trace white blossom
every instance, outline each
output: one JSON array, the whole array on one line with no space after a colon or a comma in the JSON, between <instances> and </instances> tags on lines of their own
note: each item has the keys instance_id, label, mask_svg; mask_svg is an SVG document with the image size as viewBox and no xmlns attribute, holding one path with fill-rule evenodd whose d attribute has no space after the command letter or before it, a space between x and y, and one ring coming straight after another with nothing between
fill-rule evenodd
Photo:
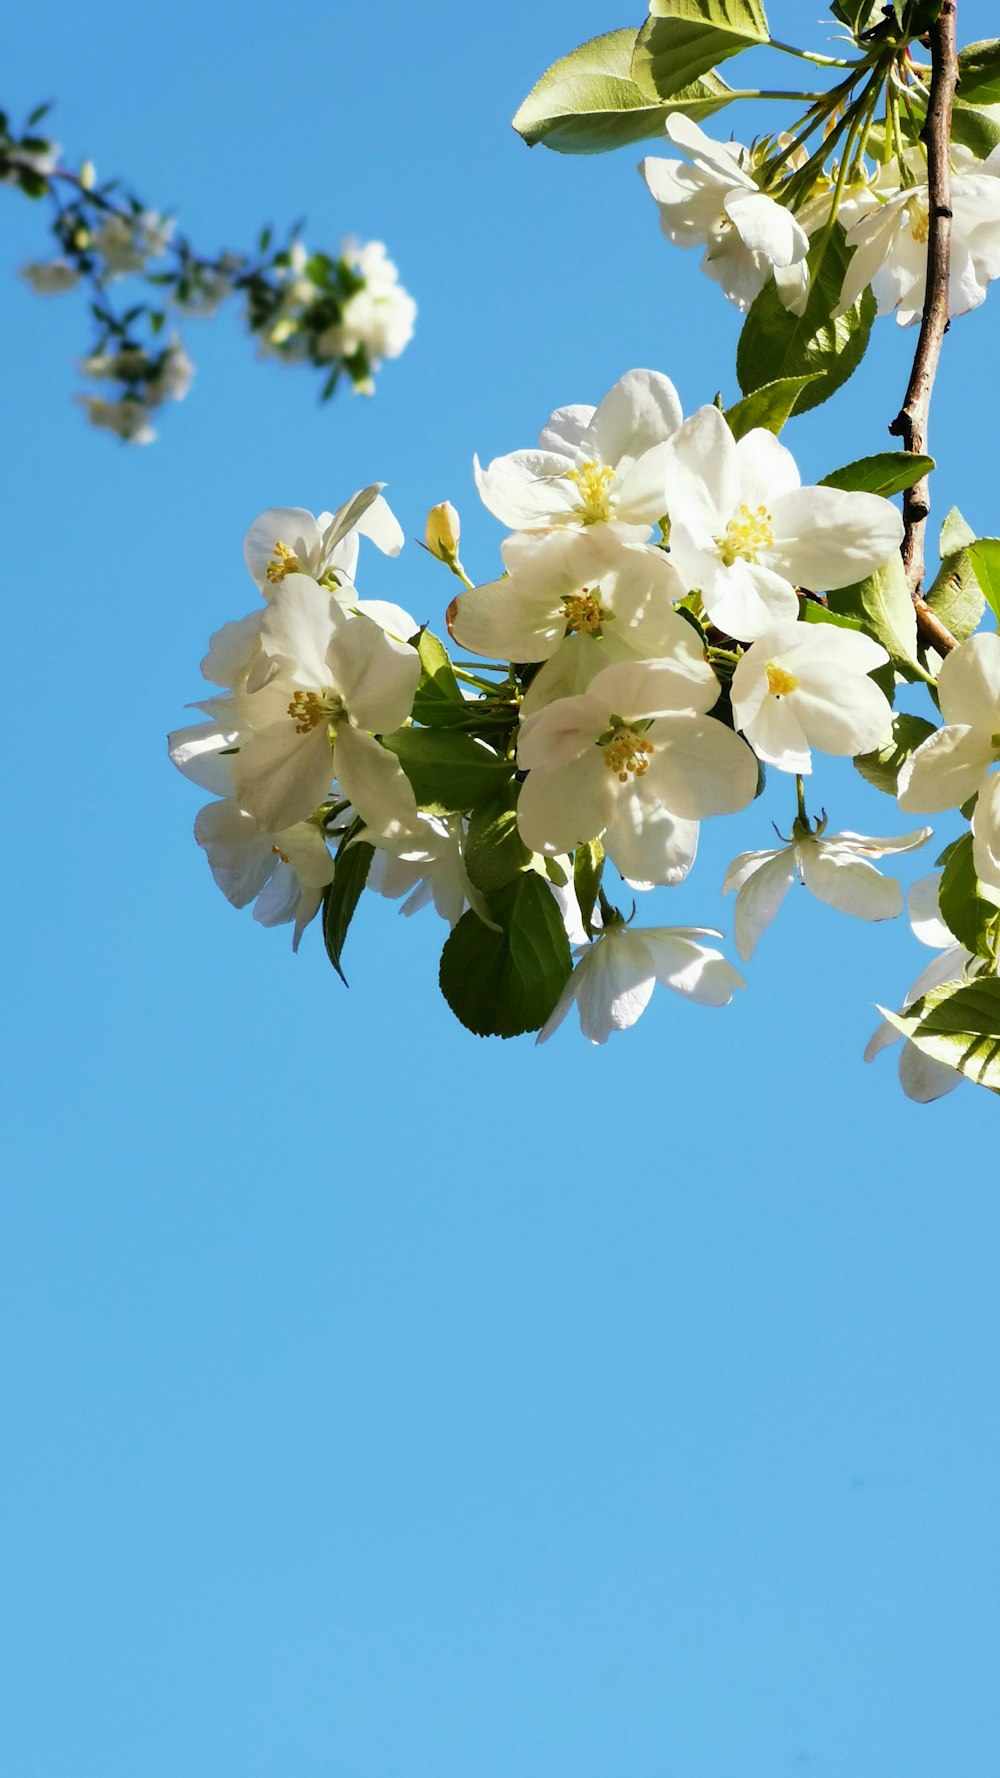
<instances>
[{"instance_id":1,"label":"white blossom","mask_svg":"<svg viewBox=\"0 0 1000 1778\"><path fill-rule=\"evenodd\" d=\"M239 909L255 901L254 918L267 927L294 921L293 950L297 950L303 930L320 908L325 886L333 879L334 863L320 830L311 822L300 822L277 832L262 831L251 815L242 809L234 796L201 808L195 822L195 838L206 854L214 879L228 900Z\"/></svg>"},{"instance_id":2,"label":"white blossom","mask_svg":"<svg viewBox=\"0 0 1000 1778\"><path fill-rule=\"evenodd\" d=\"M884 877L869 859L914 850L931 838L931 828L922 828L900 837L878 838L846 832L829 835L795 832L791 841L780 848L744 853L732 862L723 885L723 894L736 890L734 932L738 952L743 960L751 957L762 934L776 916L796 876L823 903L867 921L879 921L898 916L903 910L903 894L898 880Z\"/></svg>"},{"instance_id":3,"label":"white blossom","mask_svg":"<svg viewBox=\"0 0 1000 1778\"><path fill-rule=\"evenodd\" d=\"M132 273L142 272L148 259L161 257L173 236L174 219L164 217L153 211L145 210L131 217L114 214L106 217L93 238L93 250L104 259L105 275L113 280Z\"/></svg>"},{"instance_id":4,"label":"white blossom","mask_svg":"<svg viewBox=\"0 0 1000 1778\"><path fill-rule=\"evenodd\" d=\"M318 337L317 348L320 357L349 357L363 347L373 368L378 368L381 360L398 358L413 336L417 305L412 297L399 282L397 266L387 257L385 245L377 241L363 245L349 241L342 244L342 254L356 274L365 280L365 287L351 295L344 304L340 322L329 327Z\"/></svg>"},{"instance_id":5,"label":"white blossom","mask_svg":"<svg viewBox=\"0 0 1000 1778\"><path fill-rule=\"evenodd\" d=\"M583 1034L592 1044L603 1044L613 1032L630 1028L646 1009L657 982L699 1004L713 1006L729 1004L736 989L746 986L742 977L718 950L701 941L722 936L712 929L677 927L637 929L618 923L608 926L600 937L576 950L576 965L553 1012L540 1031L535 1042L542 1043L552 1036L576 1002Z\"/></svg>"},{"instance_id":6,"label":"white blossom","mask_svg":"<svg viewBox=\"0 0 1000 1778\"><path fill-rule=\"evenodd\" d=\"M323 512L317 516L301 508L271 508L260 515L247 531L243 545L245 564L266 599L289 573L305 573L335 592L346 583L354 584L361 537L367 537L383 553L395 558L404 544L403 531L382 494L383 483L375 483L354 493L335 513Z\"/></svg>"},{"instance_id":7,"label":"white blossom","mask_svg":"<svg viewBox=\"0 0 1000 1778\"><path fill-rule=\"evenodd\" d=\"M900 512L881 496L817 487L802 487L794 457L769 431L754 428L737 442L723 414L712 405L698 410L674 435L668 448L668 511L670 522L670 558L686 587L699 589L710 620L727 635L750 641L783 620L798 616L797 587L819 590L854 584L885 562L899 547L904 531Z\"/></svg>"},{"instance_id":8,"label":"white blossom","mask_svg":"<svg viewBox=\"0 0 1000 1778\"><path fill-rule=\"evenodd\" d=\"M689 156L690 163L647 156L638 169L658 207L662 230L669 240L682 247L706 246L701 269L721 285L727 298L742 311L746 311L775 269L784 274L778 287L787 306L802 310L807 289L805 265L809 236L787 206L761 191L750 169L751 152L736 142L720 143L709 137L686 115L676 111L665 118L666 137Z\"/></svg>"},{"instance_id":9,"label":"white blossom","mask_svg":"<svg viewBox=\"0 0 1000 1778\"><path fill-rule=\"evenodd\" d=\"M432 902L437 913L453 927L467 902L481 901L470 883L462 857L462 821L456 816L439 816L415 810L411 832L401 827L380 837L368 828L358 836L377 845L367 879L367 887L389 899L404 900L400 912L408 917Z\"/></svg>"},{"instance_id":10,"label":"white blossom","mask_svg":"<svg viewBox=\"0 0 1000 1778\"><path fill-rule=\"evenodd\" d=\"M880 745L891 728L892 709L885 695L867 675L889 661L885 650L865 635L830 624L797 622L780 625L757 639L739 661L732 678L731 693L735 721L762 760L786 772L805 775L812 771L811 749L840 756L869 752Z\"/></svg>"},{"instance_id":11,"label":"white blossom","mask_svg":"<svg viewBox=\"0 0 1000 1778\"><path fill-rule=\"evenodd\" d=\"M1000 889L1000 777L991 771L1000 758L1000 635L980 632L949 653L942 664L938 682L938 700L945 724L919 746L898 774L898 800L903 810L932 812L961 805L978 795L972 822L975 870L982 881Z\"/></svg>"},{"instance_id":12,"label":"white blossom","mask_svg":"<svg viewBox=\"0 0 1000 1778\"><path fill-rule=\"evenodd\" d=\"M154 441L156 434L150 423L150 409L142 400L126 395L116 402L95 396L79 396L75 398L85 409L89 423L97 428L110 430L127 443L144 445Z\"/></svg>"},{"instance_id":13,"label":"white blossom","mask_svg":"<svg viewBox=\"0 0 1000 1778\"><path fill-rule=\"evenodd\" d=\"M20 276L29 283L36 294L43 295L61 294L74 287L79 280L79 270L64 258L58 257L46 262L30 262L21 268Z\"/></svg>"}]
</instances>

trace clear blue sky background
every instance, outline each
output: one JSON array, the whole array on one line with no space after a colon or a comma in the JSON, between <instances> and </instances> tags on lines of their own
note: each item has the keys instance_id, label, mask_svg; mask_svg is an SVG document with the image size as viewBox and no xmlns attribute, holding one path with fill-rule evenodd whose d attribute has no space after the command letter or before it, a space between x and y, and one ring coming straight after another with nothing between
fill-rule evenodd
<instances>
[{"instance_id":1,"label":"clear blue sky background","mask_svg":"<svg viewBox=\"0 0 1000 1778\"><path fill-rule=\"evenodd\" d=\"M3 191L7 806L6 930L12 961L0 1287L2 1562L0 1767L13 1778L415 1778L931 1778L994 1771L1000 1714L996 1100L967 1087L926 1111L902 1099L890 1057L862 1066L876 998L896 1001L925 958L904 924L866 929L796 894L749 968L750 992L715 1014L662 995L630 1036L593 1051L569 1025L552 1045L481 1043L457 1027L435 990L442 926L371 897L349 938L349 994L329 971L314 931L299 956L224 903L189 835L198 795L166 765L162 737L196 696L207 633L254 602L240 556L244 527L267 504L331 505L379 477L412 538L431 502L450 496L463 510L470 570L491 577L501 530L475 502L469 459L527 445L554 404L596 400L627 367L648 364L675 376L687 408L732 393L738 316L661 235L629 150L598 160L526 152L507 125L517 102L553 57L628 18L602 0L482 8L181 0L164 12L38 0L4 25L4 99L15 112L54 95L59 139L180 216L197 241L245 244L263 220L307 215L309 242L334 246L343 230L386 239L421 307L418 336L369 404L344 396L320 410L310 373L256 364L234 316L187 328L198 382L147 452L89 432L69 398L84 333L72 298L42 304L12 274L43 247L40 213ZM996 365L998 295L950 336L934 425L937 514L958 499L980 532L1000 529L987 367ZM787 434L808 479L886 441L913 341L885 322L862 379ZM788 784L739 819L707 827L696 872L648 918L732 924L717 891L728 858L790 818ZM412 544L397 564L370 561L366 587L440 623L447 577ZM902 832L908 820L829 765L816 780L836 824ZM774 29L803 37L815 11L773 0ZM993 7L961 0L962 38L988 35Z\"/></svg>"}]
</instances>

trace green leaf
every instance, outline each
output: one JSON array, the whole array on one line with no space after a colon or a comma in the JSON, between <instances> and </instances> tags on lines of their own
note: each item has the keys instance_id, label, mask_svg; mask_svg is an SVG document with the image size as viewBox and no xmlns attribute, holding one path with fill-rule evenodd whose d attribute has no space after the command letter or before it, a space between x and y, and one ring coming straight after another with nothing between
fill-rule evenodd
<instances>
[{"instance_id":1,"label":"green leaf","mask_svg":"<svg viewBox=\"0 0 1000 1778\"><path fill-rule=\"evenodd\" d=\"M834 17L847 26L851 33L856 37L873 23L881 20L882 8L880 0L876 4L871 0L833 0L830 10Z\"/></svg>"},{"instance_id":2,"label":"green leaf","mask_svg":"<svg viewBox=\"0 0 1000 1778\"><path fill-rule=\"evenodd\" d=\"M662 98L672 98L724 60L748 48L769 42L769 30L763 7L758 0L650 0L650 18L639 33L632 64L633 79Z\"/></svg>"},{"instance_id":3,"label":"green leaf","mask_svg":"<svg viewBox=\"0 0 1000 1778\"><path fill-rule=\"evenodd\" d=\"M498 890L517 876L531 857L530 849L523 844L517 825L516 810L518 785L509 779L501 794L474 811L470 818L463 853L466 869L473 884L488 895Z\"/></svg>"},{"instance_id":4,"label":"green leaf","mask_svg":"<svg viewBox=\"0 0 1000 1778\"><path fill-rule=\"evenodd\" d=\"M839 613L859 618L865 631L885 648L894 664L906 668L916 661L917 635L915 613L901 558L896 554L878 570L860 583L828 593L829 608Z\"/></svg>"},{"instance_id":5,"label":"green leaf","mask_svg":"<svg viewBox=\"0 0 1000 1778\"><path fill-rule=\"evenodd\" d=\"M865 627L859 617L846 615L833 610L815 600L801 595L799 605L799 621L815 624L831 624L837 627L853 630L860 633Z\"/></svg>"},{"instance_id":6,"label":"green leaf","mask_svg":"<svg viewBox=\"0 0 1000 1778\"><path fill-rule=\"evenodd\" d=\"M939 887L939 905L942 916L954 936L966 949L990 962L994 962L1000 923L1000 908L977 877L973 860L973 835L967 832L949 850Z\"/></svg>"},{"instance_id":7,"label":"green leaf","mask_svg":"<svg viewBox=\"0 0 1000 1778\"><path fill-rule=\"evenodd\" d=\"M453 715L464 717L467 706L446 649L442 642L425 627L410 641L416 647L423 671L416 690L412 714L415 721L433 726L440 726L436 719L440 715L444 715L446 724Z\"/></svg>"},{"instance_id":8,"label":"green leaf","mask_svg":"<svg viewBox=\"0 0 1000 1778\"><path fill-rule=\"evenodd\" d=\"M954 1068L974 1082L994 1092L1000 1092L1000 980L993 976L979 976L970 981L946 984L929 992L903 1014L885 1012L891 1023L928 1055Z\"/></svg>"},{"instance_id":9,"label":"green leaf","mask_svg":"<svg viewBox=\"0 0 1000 1778\"><path fill-rule=\"evenodd\" d=\"M543 878L529 870L489 898L489 911L499 930L487 926L472 909L460 918L445 944L440 964L440 983L445 999L460 1021L475 1034L508 1037L539 1029L553 1010L573 965L559 906Z\"/></svg>"},{"instance_id":10,"label":"green leaf","mask_svg":"<svg viewBox=\"0 0 1000 1778\"><path fill-rule=\"evenodd\" d=\"M963 104L986 106L1000 104L1000 38L974 43L963 48L958 54L959 92Z\"/></svg>"},{"instance_id":11,"label":"green leaf","mask_svg":"<svg viewBox=\"0 0 1000 1778\"><path fill-rule=\"evenodd\" d=\"M578 844L574 857L574 887L584 927L589 936L593 931L592 921L603 872L605 855L602 843L598 838L589 842Z\"/></svg>"},{"instance_id":12,"label":"green leaf","mask_svg":"<svg viewBox=\"0 0 1000 1778\"><path fill-rule=\"evenodd\" d=\"M862 491L890 497L909 488L935 468L935 460L929 457L903 451L893 451L875 454L855 461L825 476L818 485L852 492Z\"/></svg>"},{"instance_id":13,"label":"green leaf","mask_svg":"<svg viewBox=\"0 0 1000 1778\"><path fill-rule=\"evenodd\" d=\"M964 549L976 541L975 533L965 520L957 507L951 507L942 523L939 536L939 553L942 561Z\"/></svg>"},{"instance_id":14,"label":"green leaf","mask_svg":"<svg viewBox=\"0 0 1000 1778\"><path fill-rule=\"evenodd\" d=\"M814 375L817 379L804 389L796 405L799 414L826 401L851 376L864 355L876 309L875 299L868 288L846 314L834 319L851 253L841 227L836 225L824 250L820 239L809 254L811 286L803 315L797 316L784 308L773 279L764 286L748 312L737 347L737 377L745 396L782 377Z\"/></svg>"},{"instance_id":15,"label":"green leaf","mask_svg":"<svg viewBox=\"0 0 1000 1778\"><path fill-rule=\"evenodd\" d=\"M969 148L980 159L985 159L1000 140L1000 105L980 108L955 101L952 118L952 140Z\"/></svg>"},{"instance_id":16,"label":"green leaf","mask_svg":"<svg viewBox=\"0 0 1000 1778\"><path fill-rule=\"evenodd\" d=\"M455 732L405 727L383 738L383 744L396 755L412 787L419 807L435 813L462 812L474 809L497 795L514 770L513 762L501 759L482 743L467 735Z\"/></svg>"},{"instance_id":17,"label":"green leaf","mask_svg":"<svg viewBox=\"0 0 1000 1778\"><path fill-rule=\"evenodd\" d=\"M936 731L933 724L918 716L899 711L893 716L892 739L879 749L864 755L855 756L853 764L868 784L896 798L898 775L904 764L920 744Z\"/></svg>"},{"instance_id":18,"label":"green leaf","mask_svg":"<svg viewBox=\"0 0 1000 1778\"><path fill-rule=\"evenodd\" d=\"M367 842L349 843L363 824L356 819L342 840L336 855L333 879L325 891L323 905L323 937L329 959L346 986L348 981L341 967L341 956L348 929L366 882L375 848Z\"/></svg>"},{"instance_id":19,"label":"green leaf","mask_svg":"<svg viewBox=\"0 0 1000 1778\"><path fill-rule=\"evenodd\" d=\"M542 142L548 147L564 153L597 153L660 134L667 112L682 108L697 121L707 118L729 101L730 88L712 73L665 105L651 86L645 85L633 75L632 64L638 31L630 28L611 32L591 40L550 66L516 112L512 125L530 147Z\"/></svg>"},{"instance_id":20,"label":"green leaf","mask_svg":"<svg viewBox=\"0 0 1000 1778\"><path fill-rule=\"evenodd\" d=\"M985 609L985 598L976 575L971 556L967 549L961 549L945 558L926 596L926 603L959 643L967 640L979 626Z\"/></svg>"},{"instance_id":21,"label":"green leaf","mask_svg":"<svg viewBox=\"0 0 1000 1778\"><path fill-rule=\"evenodd\" d=\"M969 555L976 578L982 591L994 614L1000 618L1000 538L982 538L969 545Z\"/></svg>"},{"instance_id":22,"label":"green leaf","mask_svg":"<svg viewBox=\"0 0 1000 1778\"><path fill-rule=\"evenodd\" d=\"M784 378L762 386L725 411L725 417L735 438L739 439L754 428L765 428L775 434L779 433L793 411L804 388L815 378L811 375Z\"/></svg>"}]
</instances>

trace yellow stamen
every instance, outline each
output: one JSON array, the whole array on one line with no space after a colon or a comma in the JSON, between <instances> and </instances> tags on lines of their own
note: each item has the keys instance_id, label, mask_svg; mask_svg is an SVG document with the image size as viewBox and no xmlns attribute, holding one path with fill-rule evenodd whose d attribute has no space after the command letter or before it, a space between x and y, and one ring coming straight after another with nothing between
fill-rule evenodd
<instances>
[{"instance_id":1,"label":"yellow stamen","mask_svg":"<svg viewBox=\"0 0 1000 1778\"><path fill-rule=\"evenodd\" d=\"M606 766L617 775L621 783L628 783L629 777L640 778L648 771L649 760L654 750L653 745L644 737L636 735L632 729L626 726L619 729L603 750L603 756Z\"/></svg>"},{"instance_id":2,"label":"yellow stamen","mask_svg":"<svg viewBox=\"0 0 1000 1778\"><path fill-rule=\"evenodd\" d=\"M926 203L917 198L910 213L910 228L911 238L917 243L923 245L927 243L929 235L929 211Z\"/></svg>"},{"instance_id":3,"label":"yellow stamen","mask_svg":"<svg viewBox=\"0 0 1000 1778\"><path fill-rule=\"evenodd\" d=\"M766 674L769 692L776 697L786 696L795 691L800 683L797 677L772 662L767 665Z\"/></svg>"},{"instance_id":4,"label":"yellow stamen","mask_svg":"<svg viewBox=\"0 0 1000 1778\"><path fill-rule=\"evenodd\" d=\"M609 501L609 491L615 479L615 471L601 463L599 459L590 459L567 473L566 478L578 486L581 496L581 505L575 509L575 514L586 525L607 521L612 516Z\"/></svg>"},{"instance_id":5,"label":"yellow stamen","mask_svg":"<svg viewBox=\"0 0 1000 1778\"><path fill-rule=\"evenodd\" d=\"M584 632L590 635L597 633L610 614L603 608L597 595L584 587L579 594L567 596L563 599L566 622L566 634Z\"/></svg>"},{"instance_id":6,"label":"yellow stamen","mask_svg":"<svg viewBox=\"0 0 1000 1778\"><path fill-rule=\"evenodd\" d=\"M322 724L328 725L337 720L344 713L339 698L314 691L298 690L293 695L286 712L293 720L298 734L306 734Z\"/></svg>"},{"instance_id":7,"label":"yellow stamen","mask_svg":"<svg viewBox=\"0 0 1000 1778\"><path fill-rule=\"evenodd\" d=\"M266 572L267 580L273 584L281 582L288 574L301 571L301 564L291 549L281 541L277 540L274 547L274 555L267 565Z\"/></svg>"},{"instance_id":8,"label":"yellow stamen","mask_svg":"<svg viewBox=\"0 0 1000 1778\"><path fill-rule=\"evenodd\" d=\"M716 540L720 558L726 566L732 566L738 558L757 563L761 551L770 547L774 541L772 516L764 504L752 509L745 503L739 506L736 513L728 524L724 536Z\"/></svg>"}]
</instances>

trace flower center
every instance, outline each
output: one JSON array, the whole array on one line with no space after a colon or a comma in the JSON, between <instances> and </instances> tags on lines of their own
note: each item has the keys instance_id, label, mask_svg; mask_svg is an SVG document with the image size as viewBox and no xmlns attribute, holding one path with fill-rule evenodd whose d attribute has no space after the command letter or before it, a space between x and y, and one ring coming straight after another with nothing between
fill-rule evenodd
<instances>
[{"instance_id":1,"label":"flower center","mask_svg":"<svg viewBox=\"0 0 1000 1778\"><path fill-rule=\"evenodd\" d=\"M266 579L273 584L280 583L288 574L301 571L301 566L293 551L281 541L277 540L274 547L274 553L266 568Z\"/></svg>"},{"instance_id":2,"label":"flower center","mask_svg":"<svg viewBox=\"0 0 1000 1778\"><path fill-rule=\"evenodd\" d=\"M611 736L603 745L603 756L606 767L615 773L621 783L626 784L630 777L640 778L646 773L654 748L645 736L639 735L628 725L622 724L613 729Z\"/></svg>"},{"instance_id":3,"label":"flower center","mask_svg":"<svg viewBox=\"0 0 1000 1778\"><path fill-rule=\"evenodd\" d=\"M763 504L753 509L743 502L729 522L724 536L716 540L720 558L727 567L732 566L737 559L744 559L756 563L759 559L760 552L770 547L774 541L772 515Z\"/></svg>"},{"instance_id":4,"label":"flower center","mask_svg":"<svg viewBox=\"0 0 1000 1778\"><path fill-rule=\"evenodd\" d=\"M297 690L293 695L286 711L295 724L296 732L304 735L320 725L330 726L337 723L346 713L341 699L334 692L324 693L315 691Z\"/></svg>"},{"instance_id":5,"label":"flower center","mask_svg":"<svg viewBox=\"0 0 1000 1778\"><path fill-rule=\"evenodd\" d=\"M766 666L766 673L768 688L771 695L778 697L786 696L795 691L800 683L797 677L772 662Z\"/></svg>"},{"instance_id":6,"label":"flower center","mask_svg":"<svg viewBox=\"0 0 1000 1778\"><path fill-rule=\"evenodd\" d=\"M917 243L923 245L927 243L929 235L929 208L926 200L919 198L914 201L910 214L910 228L911 238Z\"/></svg>"},{"instance_id":7,"label":"flower center","mask_svg":"<svg viewBox=\"0 0 1000 1778\"><path fill-rule=\"evenodd\" d=\"M605 610L596 594L585 587L579 594L564 597L563 602L566 625L566 634L582 632L592 636L600 636L603 625L613 614Z\"/></svg>"},{"instance_id":8,"label":"flower center","mask_svg":"<svg viewBox=\"0 0 1000 1778\"><path fill-rule=\"evenodd\" d=\"M590 459L568 473L566 478L577 485L581 496L581 504L575 511L585 525L608 521L611 516L609 493L615 478L615 471L601 463L599 459Z\"/></svg>"}]
</instances>

